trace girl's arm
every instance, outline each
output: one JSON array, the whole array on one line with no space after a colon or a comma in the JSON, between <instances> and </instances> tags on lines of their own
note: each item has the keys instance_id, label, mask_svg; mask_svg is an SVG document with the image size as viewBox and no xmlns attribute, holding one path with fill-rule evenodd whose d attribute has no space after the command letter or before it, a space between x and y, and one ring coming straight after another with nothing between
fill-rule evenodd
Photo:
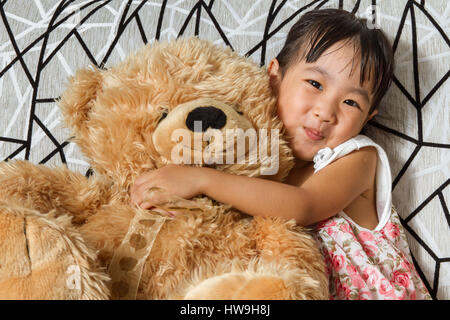
<instances>
[{"instance_id":1,"label":"girl's arm","mask_svg":"<svg viewBox=\"0 0 450 320\"><path fill-rule=\"evenodd\" d=\"M253 216L278 216L294 220L299 224L305 226L312 224L333 216L345 208L357 197L370 188L375 174L377 157L376 151L372 146L351 153L335 161L317 173L313 175L301 186L294 186L264 179L233 175L209 168L200 168L171 165L146 174L138 178L131 189L131 201L146 209L152 206L151 201L144 201L144 192L153 186L159 186L171 193L187 199L200 194L204 194L220 202L229 204L241 211Z\"/></svg>"},{"instance_id":2,"label":"girl's arm","mask_svg":"<svg viewBox=\"0 0 450 320\"><path fill-rule=\"evenodd\" d=\"M204 174L201 192L206 195L218 201L229 204L241 211L254 216L279 216L290 219L295 219L298 224L305 226L318 222L335 215L348 206L353 200L371 187L376 168L377 156L375 148L368 147L354 152L335 161L309 178L302 186L294 186L268 180L228 174L209 168L202 168Z\"/></svg>"}]
</instances>

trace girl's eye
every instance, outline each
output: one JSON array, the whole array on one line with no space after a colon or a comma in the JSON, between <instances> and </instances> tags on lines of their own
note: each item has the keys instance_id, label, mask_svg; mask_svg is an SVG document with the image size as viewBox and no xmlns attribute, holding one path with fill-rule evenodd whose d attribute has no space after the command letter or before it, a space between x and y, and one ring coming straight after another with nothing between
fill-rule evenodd
<instances>
[{"instance_id":1,"label":"girl's eye","mask_svg":"<svg viewBox=\"0 0 450 320\"><path fill-rule=\"evenodd\" d=\"M309 83L316 88L320 90L324 89L323 88L322 86L319 82L312 80L307 80L308 82Z\"/></svg>"},{"instance_id":2,"label":"girl's eye","mask_svg":"<svg viewBox=\"0 0 450 320\"><path fill-rule=\"evenodd\" d=\"M359 104L353 100L349 99L348 99L343 102L353 107L355 107L360 108Z\"/></svg>"}]
</instances>

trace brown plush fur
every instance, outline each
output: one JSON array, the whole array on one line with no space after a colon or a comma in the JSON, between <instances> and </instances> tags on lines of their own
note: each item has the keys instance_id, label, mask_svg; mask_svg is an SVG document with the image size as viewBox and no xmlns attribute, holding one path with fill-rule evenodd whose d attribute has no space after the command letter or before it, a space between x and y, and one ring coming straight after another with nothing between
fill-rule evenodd
<instances>
[{"instance_id":1,"label":"brown plush fur","mask_svg":"<svg viewBox=\"0 0 450 320\"><path fill-rule=\"evenodd\" d=\"M234 128L244 124L255 129L279 129L279 171L272 179L283 181L293 164L292 154L282 136L284 127L276 114L276 101L271 91L266 70L228 49L215 47L207 41L192 38L148 45L118 65L107 70L81 70L72 78L60 101L65 122L75 135L75 140L90 162L96 174L89 178L64 168L51 168L20 161L0 164L0 260L0 298L88 299L109 297L106 271L116 248L121 244L136 213L142 210L129 204L129 187L137 175L170 163L169 146L171 133L182 125L189 110L208 102L227 113L227 128ZM200 212L185 210L177 218L164 223L143 268L137 299L326 299L328 290L323 261L315 242L307 230L280 218L249 217L223 204L198 196L191 200L206 209ZM229 173L256 177L260 176L261 162L254 164L215 164L215 168ZM67 269L71 264L80 266L82 277L79 291L67 288ZM158 137L153 136L159 125L164 129ZM164 110L168 116L160 122Z\"/></svg>"}]
</instances>

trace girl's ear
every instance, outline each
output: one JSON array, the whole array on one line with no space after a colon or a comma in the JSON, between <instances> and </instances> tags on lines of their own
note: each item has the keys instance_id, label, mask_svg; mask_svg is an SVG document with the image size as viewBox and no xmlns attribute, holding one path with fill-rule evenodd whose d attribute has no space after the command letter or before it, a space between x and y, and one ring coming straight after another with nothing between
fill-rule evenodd
<instances>
[{"instance_id":1,"label":"girl's ear","mask_svg":"<svg viewBox=\"0 0 450 320\"><path fill-rule=\"evenodd\" d=\"M367 118L364 124L364 127L367 123L367 122L371 120L378 112L378 110L374 110Z\"/></svg>"},{"instance_id":2,"label":"girl's ear","mask_svg":"<svg viewBox=\"0 0 450 320\"><path fill-rule=\"evenodd\" d=\"M371 120L378 112L378 110L374 110L368 117L367 121Z\"/></svg>"}]
</instances>

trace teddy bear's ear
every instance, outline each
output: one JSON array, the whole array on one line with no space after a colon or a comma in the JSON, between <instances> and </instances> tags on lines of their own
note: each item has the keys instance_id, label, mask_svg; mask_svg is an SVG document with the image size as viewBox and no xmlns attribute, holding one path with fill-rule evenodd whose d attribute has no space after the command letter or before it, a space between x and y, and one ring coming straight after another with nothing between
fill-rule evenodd
<instances>
[{"instance_id":1,"label":"teddy bear's ear","mask_svg":"<svg viewBox=\"0 0 450 320\"><path fill-rule=\"evenodd\" d=\"M102 71L94 66L92 69L79 69L74 76L70 78L66 89L58 102L65 122L66 126L72 129L74 134L78 136L83 136L86 129L87 120L89 119L89 114L98 93L102 86Z\"/></svg>"}]
</instances>

